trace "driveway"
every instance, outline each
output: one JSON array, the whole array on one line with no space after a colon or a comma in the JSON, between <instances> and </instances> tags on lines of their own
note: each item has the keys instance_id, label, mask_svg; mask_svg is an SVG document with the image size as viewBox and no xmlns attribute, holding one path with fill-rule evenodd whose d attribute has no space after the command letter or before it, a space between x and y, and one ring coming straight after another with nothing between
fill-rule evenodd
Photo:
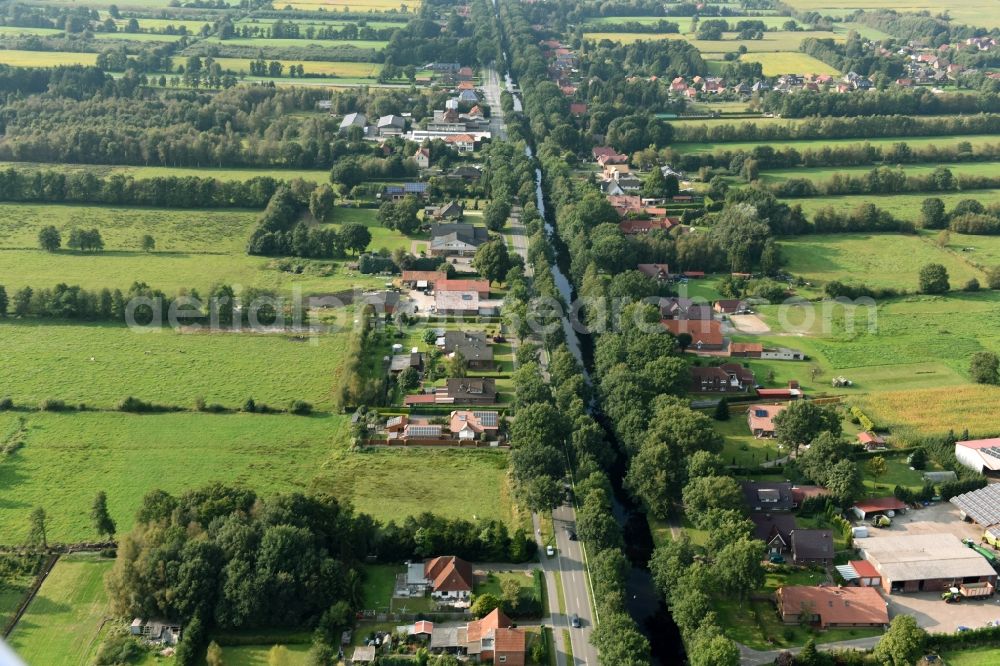
<instances>
[{"instance_id":1,"label":"driveway","mask_svg":"<svg viewBox=\"0 0 1000 666\"><path fill-rule=\"evenodd\" d=\"M949 502L940 502L918 509L908 509L905 514L896 514L889 529L868 529L869 538L877 538L885 536L898 536L902 534L932 534L949 533L961 538L970 538L978 543L984 530L980 527L961 520L959 509ZM863 547L864 539L859 539L857 544Z\"/></svg>"},{"instance_id":2,"label":"driveway","mask_svg":"<svg viewBox=\"0 0 1000 666\"><path fill-rule=\"evenodd\" d=\"M887 601L890 618L900 614L912 615L921 627L932 633L954 633L960 625L975 628L985 627L987 622L1000 620L1000 598L995 597L982 600L964 600L960 603L950 604L941 600L939 592L923 592L917 593L884 595Z\"/></svg>"}]
</instances>

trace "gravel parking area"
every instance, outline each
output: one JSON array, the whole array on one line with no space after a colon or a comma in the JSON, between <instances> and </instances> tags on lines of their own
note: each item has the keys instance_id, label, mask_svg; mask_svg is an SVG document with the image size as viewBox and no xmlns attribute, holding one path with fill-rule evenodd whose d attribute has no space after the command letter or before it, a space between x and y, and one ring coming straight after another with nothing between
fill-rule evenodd
<instances>
[{"instance_id":1,"label":"gravel parking area","mask_svg":"<svg viewBox=\"0 0 1000 666\"><path fill-rule=\"evenodd\" d=\"M995 596L985 600L964 600L959 603L949 604L942 600L939 592L923 592L919 593L884 595L887 601L890 619L900 614L912 615L921 627L932 633L954 633L959 626L979 628L994 620L1000 620L1000 597Z\"/></svg>"},{"instance_id":2,"label":"gravel parking area","mask_svg":"<svg viewBox=\"0 0 1000 666\"><path fill-rule=\"evenodd\" d=\"M889 528L881 529L874 528L867 523L856 522L856 524L868 524L869 528L869 538L878 538L882 536L895 536L901 534L924 534L949 533L961 538L970 538L978 543L984 530L975 524L962 521L958 508L948 502L938 502L920 509L909 509L902 516L898 513L892 520L892 524Z\"/></svg>"}]
</instances>

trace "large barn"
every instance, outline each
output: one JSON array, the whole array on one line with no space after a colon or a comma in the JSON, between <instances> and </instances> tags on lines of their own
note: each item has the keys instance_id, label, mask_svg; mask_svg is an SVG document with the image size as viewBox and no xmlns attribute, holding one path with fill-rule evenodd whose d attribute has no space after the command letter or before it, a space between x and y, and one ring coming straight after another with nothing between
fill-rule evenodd
<instances>
[{"instance_id":1,"label":"large barn","mask_svg":"<svg viewBox=\"0 0 1000 666\"><path fill-rule=\"evenodd\" d=\"M958 537L951 534L920 534L911 535L888 536L863 540L861 547L863 558L872 564L880 574L882 586L888 593L944 590L962 583L987 582L996 583L997 573L986 559L976 551L965 546Z\"/></svg>"}]
</instances>

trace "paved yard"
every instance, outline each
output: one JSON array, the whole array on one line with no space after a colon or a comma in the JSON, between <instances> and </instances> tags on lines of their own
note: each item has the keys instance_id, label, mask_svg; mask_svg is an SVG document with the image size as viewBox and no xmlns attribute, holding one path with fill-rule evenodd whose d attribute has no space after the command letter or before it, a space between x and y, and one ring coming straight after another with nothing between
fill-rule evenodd
<instances>
[{"instance_id":1,"label":"paved yard","mask_svg":"<svg viewBox=\"0 0 1000 666\"><path fill-rule=\"evenodd\" d=\"M995 596L985 600L964 600L959 603L949 604L941 600L939 592L923 592L919 593L886 595L890 619L900 614L912 615L921 627L933 633L954 633L960 625L975 628L984 627L988 621L1000 620L1000 597Z\"/></svg>"},{"instance_id":2,"label":"paved yard","mask_svg":"<svg viewBox=\"0 0 1000 666\"><path fill-rule=\"evenodd\" d=\"M978 543L982 535L982 528L972 523L962 521L959 516L959 510L949 502L939 502L920 509L910 509L903 515L898 514L892 520L892 525L886 529L879 529L873 528L869 525L869 538L878 538L884 536L897 536L901 534L923 534L946 533L953 534L959 538L970 538ZM858 543L863 544L864 539L859 539Z\"/></svg>"}]
</instances>

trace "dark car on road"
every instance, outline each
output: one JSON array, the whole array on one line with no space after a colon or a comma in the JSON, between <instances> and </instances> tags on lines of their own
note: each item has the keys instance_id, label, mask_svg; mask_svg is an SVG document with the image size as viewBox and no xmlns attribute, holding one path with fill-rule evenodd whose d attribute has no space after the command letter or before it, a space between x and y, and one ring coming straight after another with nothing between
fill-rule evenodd
<instances>
[{"instance_id":1,"label":"dark car on road","mask_svg":"<svg viewBox=\"0 0 1000 666\"><path fill-rule=\"evenodd\" d=\"M571 620L571 626L575 628L580 628L582 625L580 618L577 614L573 614Z\"/></svg>"}]
</instances>

